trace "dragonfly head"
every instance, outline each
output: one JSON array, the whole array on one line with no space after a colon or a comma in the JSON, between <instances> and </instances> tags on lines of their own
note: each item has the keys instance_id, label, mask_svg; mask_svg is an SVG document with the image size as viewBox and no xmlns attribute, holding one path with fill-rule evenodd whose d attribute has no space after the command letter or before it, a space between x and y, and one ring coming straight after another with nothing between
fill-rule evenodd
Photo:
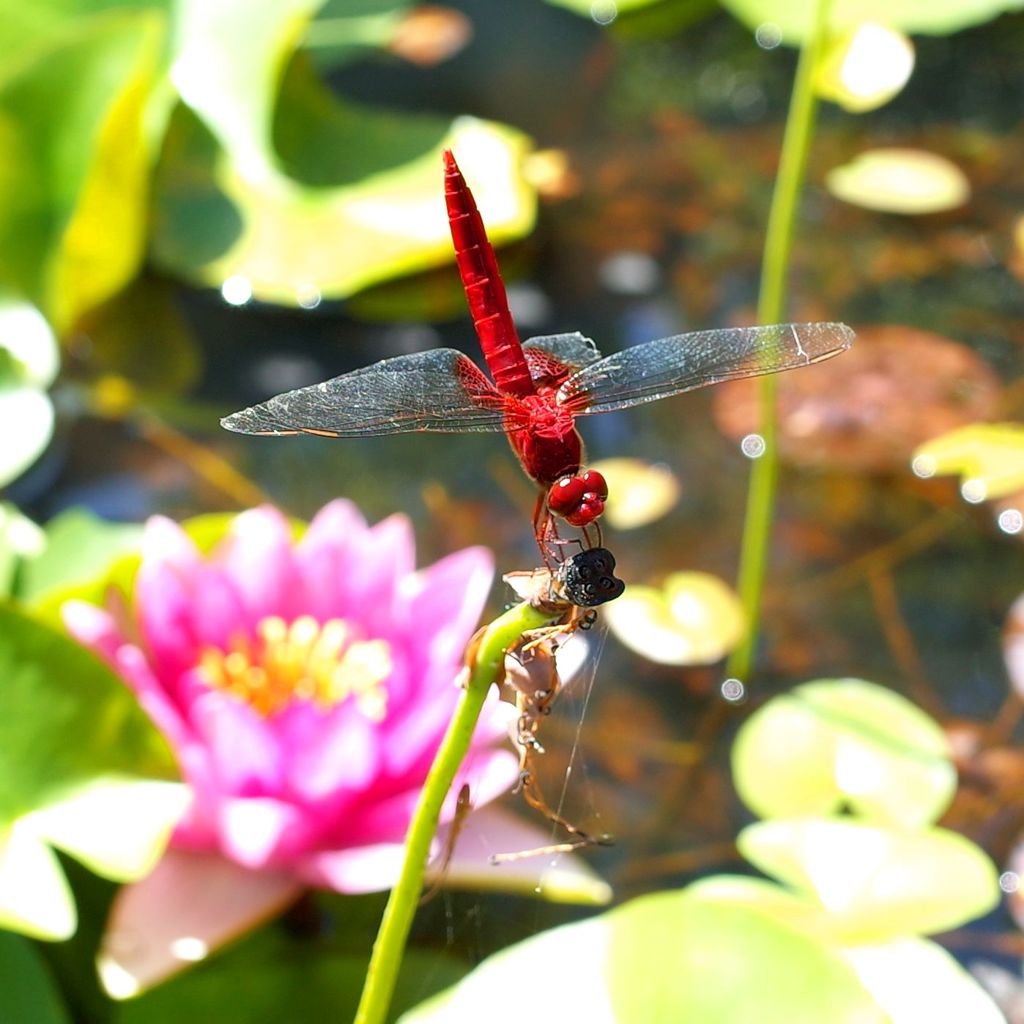
<instances>
[{"instance_id":1,"label":"dragonfly head","mask_svg":"<svg viewBox=\"0 0 1024 1024\"><path fill-rule=\"evenodd\" d=\"M547 506L552 513L565 519L571 525L579 527L586 526L598 518L603 512L608 490L605 478L598 471L587 470L577 475L568 475L561 478L550 487L547 497Z\"/></svg>"}]
</instances>

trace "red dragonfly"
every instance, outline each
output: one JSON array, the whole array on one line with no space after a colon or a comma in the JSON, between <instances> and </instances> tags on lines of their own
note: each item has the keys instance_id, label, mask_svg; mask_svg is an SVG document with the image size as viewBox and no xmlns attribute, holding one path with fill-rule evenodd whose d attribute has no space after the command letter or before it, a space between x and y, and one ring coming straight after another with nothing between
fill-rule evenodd
<instances>
[{"instance_id":1,"label":"red dragonfly","mask_svg":"<svg viewBox=\"0 0 1024 1024\"><path fill-rule=\"evenodd\" d=\"M222 419L222 427L242 433L267 435L314 434L340 438L422 431L449 432L503 431L526 474L541 487L532 522L544 559L559 540L555 516L582 530L588 547L594 545L586 529L602 514L608 490L601 473L583 468L583 449L575 418L623 409L724 381L802 367L837 354L852 344L853 331L841 323L811 323L710 330L654 340L601 359L592 341L575 332L520 341L509 308L497 261L472 195L450 151L444 151L445 197L457 264L490 379L464 354L454 349L437 349L393 357L318 384L287 392Z\"/></svg>"}]
</instances>

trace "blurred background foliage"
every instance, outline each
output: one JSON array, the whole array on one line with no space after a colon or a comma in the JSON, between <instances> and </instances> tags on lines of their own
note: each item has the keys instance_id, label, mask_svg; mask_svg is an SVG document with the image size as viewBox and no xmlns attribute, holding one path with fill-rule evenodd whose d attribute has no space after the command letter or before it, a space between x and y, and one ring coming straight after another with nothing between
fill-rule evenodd
<instances>
[{"instance_id":1,"label":"blurred background foliage","mask_svg":"<svg viewBox=\"0 0 1024 1024\"><path fill-rule=\"evenodd\" d=\"M0 485L0 585L11 599L0 619L0 799L5 927L61 942L38 944L0 932L0 1018L22 1021L212 1019L257 976L262 989L231 1020L353 1007L382 900L317 894L224 954L133 1002L116 1006L100 988L93 962L115 883L143 875L158 856L181 801L166 748L110 670L59 634L59 603L126 589L137 562L138 522L157 511L183 518L271 501L300 518L343 493L375 520L401 508L414 519L424 561L472 542L491 545L503 570L532 565L531 489L495 437L399 437L351 442L227 437L216 420L237 407L387 356L443 344L474 350L441 203L440 150L454 148L496 242L523 335L581 329L606 350L684 330L752 321L765 225L795 62L813 4L796 0L460 0L430 7L401 0L152 1L0 0ZM756 688L719 692L718 662L745 628L732 592L749 435L757 429L757 399L748 383L586 424L588 446L614 484L607 539L631 588L611 615L584 729L571 696L547 724L543 782L558 793L574 755L587 762L565 794L573 818L619 835L619 846L589 855L621 897L667 889L746 860L800 893L722 875L591 920L597 940L651 953L664 929L693 920L695 941L679 950L681 979L703 949L749 949L750 992L770 991L780 942L818 976L837 980L777 1006L780 1019L823 1019L821 1006L914 1014L864 981L872 969L849 954L853 913L836 924L819 869L871 844L914 873L936 864L927 898L908 885L895 924L863 890L844 893L869 935L926 988L941 975L967 1001L977 998L959 966L920 936L945 928L945 946L983 978L1009 1020L1022 1020L1018 883L1024 818L1020 652L1024 519L1021 348L1024 343L1023 17L1017 0L834 0L815 88L823 100L794 247L789 308L793 319L846 319L860 338L843 358L780 380L782 491ZM420 914L398 1001L407 1008L463 975L475 961L583 912L475 893L448 895ZM726 1020L727 977L699 1005L693 984L666 996L696 1019ZM501 990L516 987L541 955L558 981L568 936L551 957L528 946L504 962ZM600 988L626 1019L652 1019L613 972ZM995 902L995 877L980 849L1000 868L1009 899L970 930L960 927ZM885 697L869 684L793 686L803 678L855 676L886 683ZM583 957L563 965L576 993L593 984ZM793 722L813 709L813 743L800 747ZM846 790L837 763L869 773ZM824 826L769 825L801 816ZM212 520L190 523L201 545Z\"/></svg>"}]
</instances>

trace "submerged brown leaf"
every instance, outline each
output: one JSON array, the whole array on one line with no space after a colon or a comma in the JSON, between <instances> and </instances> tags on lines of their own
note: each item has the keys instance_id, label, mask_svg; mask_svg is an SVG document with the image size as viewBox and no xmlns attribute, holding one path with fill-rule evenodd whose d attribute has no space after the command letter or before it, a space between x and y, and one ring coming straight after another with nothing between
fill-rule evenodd
<instances>
[{"instance_id":1,"label":"submerged brown leaf","mask_svg":"<svg viewBox=\"0 0 1024 1024\"><path fill-rule=\"evenodd\" d=\"M877 472L905 468L914 449L929 438L974 421L990 419L995 415L1000 391L999 379L986 363L969 348L935 333L901 325L882 325L858 330L856 343L839 358L779 377L779 449L785 460L804 465L832 465ZM759 403L757 380L727 382L715 391L714 412L721 431L737 441L758 429Z\"/></svg>"}]
</instances>

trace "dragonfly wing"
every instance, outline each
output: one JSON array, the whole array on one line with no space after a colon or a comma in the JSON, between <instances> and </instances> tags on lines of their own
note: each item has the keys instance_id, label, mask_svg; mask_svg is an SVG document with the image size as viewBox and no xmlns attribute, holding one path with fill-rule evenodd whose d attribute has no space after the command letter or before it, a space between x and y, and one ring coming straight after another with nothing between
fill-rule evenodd
<instances>
[{"instance_id":1,"label":"dragonfly wing","mask_svg":"<svg viewBox=\"0 0 1024 1024\"><path fill-rule=\"evenodd\" d=\"M345 437L424 431L445 432L502 431L502 401L488 379L468 357L454 349L435 349L394 357L315 385L287 392L222 419L221 426L240 433L276 435L306 433Z\"/></svg>"},{"instance_id":2,"label":"dragonfly wing","mask_svg":"<svg viewBox=\"0 0 1024 1024\"><path fill-rule=\"evenodd\" d=\"M524 343L524 354L535 386L559 387L566 379L580 369L597 361L601 357L593 341L577 332L531 338Z\"/></svg>"},{"instance_id":3,"label":"dragonfly wing","mask_svg":"<svg viewBox=\"0 0 1024 1024\"><path fill-rule=\"evenodd\" d=\"M728 380L767 374L807 365L830 357L848 348L854 337L853 331L842 323L806 323L711 330L675 336L637 345L585 367L563 383L558 393L560 403L567 405L580 416L630 407Z\"/></svg>"}]
</instances>

